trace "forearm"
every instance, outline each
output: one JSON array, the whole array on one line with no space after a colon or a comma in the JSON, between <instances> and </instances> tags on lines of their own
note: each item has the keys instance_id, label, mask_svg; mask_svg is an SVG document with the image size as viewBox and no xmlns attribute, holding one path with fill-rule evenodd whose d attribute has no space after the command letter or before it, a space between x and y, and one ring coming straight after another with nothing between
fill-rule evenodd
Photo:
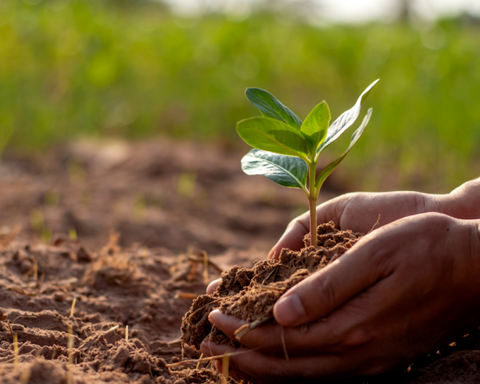
<instances>
[{"instance_id":1,"label":"forearm","mask_svg":"<svg viewBox=\"0 0 480 384\"><path fill-rule=\"evenodd\" d=\"M448 194L444 195L438 197L439 209L440 212L459 219L480 219L480 178L473 180L465 183Z\"/></svg>"}]
</instances>

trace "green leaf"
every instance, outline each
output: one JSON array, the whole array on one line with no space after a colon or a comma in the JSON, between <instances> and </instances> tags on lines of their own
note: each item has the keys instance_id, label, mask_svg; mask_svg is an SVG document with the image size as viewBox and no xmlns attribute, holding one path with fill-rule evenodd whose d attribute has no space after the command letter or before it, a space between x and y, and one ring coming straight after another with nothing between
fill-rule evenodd
<instances>
[{"instance_id":1,"label":"green leaf","mask_svg":"<svg viewBox=\"0 0 480 384\"><path fill-rule=\"evenodd\" d=\"M307 194L306 187L308 168L307 164L301 159L294 157L281 155L256 149L252 149L241 161L242 169L247 175L262 175L281 185L287 187L302 188Z\"/></svg>"},{"instance_id":2,"label":"green leaf","mask_svg":"<svg viewBox=\"0 0 480 384\"><path fill-rule=\"evenodd\" d=\"M370 84L360 96L353 107L346 111L335 120L329 128L327 134L325 141L321 144L317 150L317 157L320 152L334 141L347 129L353 124L358 117L360 113L362 104L372 89L376 84L380 80L378 79L371 84Z\"/></svg>"},{"instance_id":3,"label":"green leaf","mask_svg":"<svg viewBox=\"0 0 480 384\"><path fill-rule=\"evenodd\" d=\"M353 134L351 138L350 143L346 151L337 159L332 162L323 169L322 170L317 177L316 183L317 193L319 192L321 186L325 180L331 173L341 162L346 156L361 136L370 119L372 113L372 109L370 108L367 113L360 126Z\"/></svg>"},{"instance_id":4,"label":"green leaf","mask_svg":"<svg viewBox=\"0 0 480 384\"><path fill-rule=\"evenodd\" d=\"M260 110L263 116L273 118L281 121L292 127L299 129L302 125L302 121L288 108L284 105L270 93L260 88L248 88L246 91L246 95L249 101Z\"/></svg>"},{"instance_id":5,"label":"green leaf","mask_svg":"<svg viewBox=\"0 0 480 384\"><path fill-rule=\"evenodd\" d=\"M300 131L272 118L260 117L254 117L237 122L237 133L246 143L255 148L280 154L291 156L297 156L305 159L308 151L306 141Z\"/></svg>"},{"instance_id":6,"label":"green leaf","mask_svg":"<svg viewBox=\"0 0 480 384\"><path fill-rule=\"evenodd\" d=\"M323 101L315 107L309 114L304 121L301 127L301 131L307 139L308 144L310 153L315 154L317 147L326 137L329 124L331 117L329 108L326 102Z\"/></svg>"}]
</instances>

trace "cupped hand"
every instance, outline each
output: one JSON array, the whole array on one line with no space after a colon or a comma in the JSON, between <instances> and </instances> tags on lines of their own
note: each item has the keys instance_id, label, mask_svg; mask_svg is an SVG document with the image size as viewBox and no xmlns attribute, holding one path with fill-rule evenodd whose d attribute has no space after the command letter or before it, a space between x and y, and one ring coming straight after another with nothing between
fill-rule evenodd
<instances>
[{"instance_id":1,"label":"cupped hand","mask_svg":"<svg viewBox=\"0 0 480 384\"><path fill-rule=\"evenodd\" d=\"M435 195L416 192L395 192L373 193L360 192L342 195L317 206L317 223L324 223L333 221L338 229L349 229L355 232L367 233L374 228L378 228L401 218L425 212L440 212L442 195ZM269 258L279 256L282 249L287 248L297 251L303 247L303 238L309 231L309 213L307 212L292 221L287 227L283 235L269 253Z\"/></svg>"},{"instance_id":2,"label":"cupped hand","mask_svg":"<svg viewBox=\"0 0 480 384\"><path fill-rule=\"evenodd\" d=\"M338 229L349 229L353 231L367 233L373 228L377 228L401 218L408 216L426 212L441 212L442 195L435 195L416 192L401 192L367 193L347 193L317 206L317 223L324 223L333 221ZM268 258L279 256L282 249L287 248L293 250L300 250L303 246L303 238L309 231L309 213L307 212L290 222L281 238L269 253ZM207 293L212 294L218 286L221 278L211 282L207 288Z\"/></svg>"},{"instance_id":3,"label":"cupped hand","mask_svg":"<svg viewBox=\"0 0 480 384\"><path fill-rule=\"evenodd\" d=\"M274 307L275 323L262 326L245 334L240 341L246 347L239 350L205 341L202 345L202 352L208 355L217 355L227 352L245 352L230 356L230 366L235 376L258 383L302 381L377 374L394 368L405 367L417 357L449 343L480 324L480 258L479 221L455 219L445 215L430 213L408 217L387 225L368 234L336 261L303 281L284 294ZM244 322L214 310L209 320L233 339L234 333Z\"/></svg>"}]
</instances>

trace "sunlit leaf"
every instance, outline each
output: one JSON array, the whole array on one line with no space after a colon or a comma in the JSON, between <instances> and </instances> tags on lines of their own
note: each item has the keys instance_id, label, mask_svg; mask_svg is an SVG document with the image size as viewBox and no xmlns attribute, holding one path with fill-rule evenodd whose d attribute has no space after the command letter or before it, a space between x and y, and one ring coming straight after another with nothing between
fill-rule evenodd
<instances>
[{"instance_id":1,"label":"sunlit leaf","mask_svg":"<svg viewBox=\"0 0 480 384\"><path fill-rule=\"evenodd\" d=\"M347 149L340 157L329 164L321 171L317 177L316 184L317 191L319 190L319 186L321 186L325 180L331 173L341 162L346 156L361 136L370 119L372 113L372 109L370 108L367 113L360 126L353 134L351 138L350 143Z\"/></svg>"},{"instance_id":2,"label":"sunlit leaf","mask_svg":"<svg viewBox=\"0 0 480 384\"><path fill-rule=\"evenodd\" d=\"M305 158L308 152L306 141L300 131L272 118L260 117L253 117L241 121L237 123L237 133L246 143L255 148L280 154Z\"/></svg>"},{"instance_id":3,"label":"sunlit leaf","mask_svg":"<svg viewBox=\"0 0 480 384\"><path fill-rule=\"evenodd\" d=\"M301 128L302 122L290 109L285 106L269 92L259 88L248 88L246 91L246 95L249 101L260 110L263 116L273 118L281 121L294 128Z\"/></svg>"},{"instance_id":4,"label":"sunlit leaf","mask_svg":"<svg viewBox=\"0 0 480 384\"><path fill-rule=\"evenodd\" d=\"M286 187L301 188L306 192L306 184L308 169L307 164L301 159L294 157L281 155L256 149L252 149L241 161L242 169L247 175L262 175L281 185Z\"/></svg>"},{"instance_id":5,"label":"sunlit leaf","mask_svg":"<svg viewBox=\"0 0 480 384\"><path fill-rule=\"evenodd\" d=\"M301 127L301 131L307 139L309 151L314 154L317 147L319 143L320 143L325 139L329 125L331 117L329 108L326 102L323 101L314 108L309 114L304 121Z\"/></svg>"},{"instance_id":6,"label":"sunlit leaf","mask_svg":"<svg viewBox=\"0 0 480 384\"><path fill-rule=\"evenodd\" d=\"M370 84L360 96L353 107L346 111L335 120L329 128L327 134L325 141L321 144L317 150L317 157L320 152L334 141L347 129L353 124L358 117L360 113L362 104L372 89L376 84L380 80L378 79L371 84Z\"/></svg>"}]
</instances>

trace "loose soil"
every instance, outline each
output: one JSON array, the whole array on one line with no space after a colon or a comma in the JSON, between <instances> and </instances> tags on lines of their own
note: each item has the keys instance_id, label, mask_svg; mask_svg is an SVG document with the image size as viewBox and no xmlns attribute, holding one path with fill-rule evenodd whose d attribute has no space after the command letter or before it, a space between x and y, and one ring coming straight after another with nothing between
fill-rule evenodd
<instances>
[{"instance_id":1,"label":"loose soil","mask_svg":"<svg viewBox=\"0 0 480 384\"><path fill-rule=\"evenodd\" d=\"M306 248L299 254L284 250L279 262L265 261L265 256L288 222L303 209L303 196L260 178L244 176L240 170L239 160L244 152L220 145L207 146L164 141L130 144L120 142L80 142L52 150L40 156L6 153L0 168L0 374L2 383L216 383L222 380L209 362L172 364L200 357L196 347L210 331L204 312L198 322L188 313L193 298L204 293L207 282L219 277L222 269L224 278L217 294L198 296L194 303L222 296L221 310L252 322L271 317L272 304L286 289L341 254L356 241L359 235L347 232L340 235L327 224L320 227L324 247L316 250ZM479 382L480 351L476 348L477 334L472 334L446 349L415 362L410 373L391 375L383 382L414 383L462 383ZM324 200L350 188L334 177L325 187ZM182 348L180 328L185 315L184 330L194 327L198 336L184 339L190 343ZM238 302L252 307L251 293L262 299L256 311L238 312ZM233 342L218 334L218 341Z\"/></svg>"}]
</instances>

